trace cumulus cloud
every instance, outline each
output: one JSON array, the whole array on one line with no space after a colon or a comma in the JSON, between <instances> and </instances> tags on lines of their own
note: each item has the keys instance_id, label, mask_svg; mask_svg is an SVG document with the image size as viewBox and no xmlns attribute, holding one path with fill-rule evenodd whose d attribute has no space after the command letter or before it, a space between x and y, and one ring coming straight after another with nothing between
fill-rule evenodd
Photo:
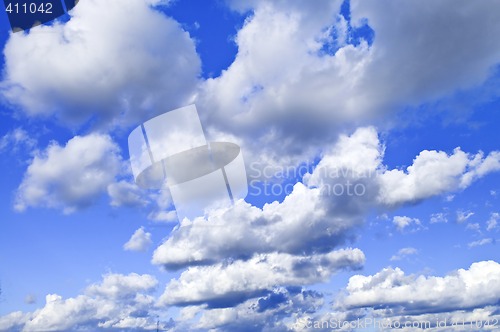
<instances>
[{"instance_id":1,"label":"cumulus cloud","mask_svg":"<svg viewBox=\"0 0 500 332\"><path fill-rule=\"evenodd\" d=\"M124 206L133 207L144 206L149 202L142 196L144 196L137 185L131 183L126 181L118 181L120 182L111 183L107 188L107 192L111 200L110 205L114 207L119 207Z\"/></svg>"},{"instance_id":2,"label":"cumulus cloud","mask_svg":"<svg viewBox=\"0 0 500 332\"><path fill-rule=\"evenodd\" d=\"M448 221L447 214L445 213L432 213L430 217L430 222L431 224L438 223L447 223Z\"/></svg>"},{"instance_id":3,"label":"cumulus cloud","mask_svg":"<svg viewBox=\"0 0 500 332\"><path fill-rule=\"evenodd\" d=\"M413 164L404 170L390 170L381 175L381 200L386 204L399 204L407 202L417 202L435 195L451 191L463 189L467 188L473 181L491 172L500 170L500 154L496 151L491 152L488 156L484 157L482 152L478 153L474 155L463 152L460 148L456 148L451 155L443 151L432 151L424 150L413 160Z\"/></svg>"},{"instance_id":4,"label":"cumulus cloud","mask_svg":"<svg viewBox=\"0 0 500 332\"><path fill-rule=\"evenodd\" d=\"M210 264L231 257L237 259L243 259L252 257L254 253L270 253L276 251L294 254L320 252L327 252L337 246L343 244L353 228L362 221L358 218L343 218L329 215L328 204L321 197L319 189L310 189L298 182L292 193L281 203L266 204L262 209L253 206L241 200L236 202L234 206L230 208L215 210L206 217L201 217L191 221L185 219L180 225L162 245L155 250L152 263L161 264L170 268L177 268L190 265Z\"/></svg>"},{"instance_id":5,"label":"cumulus cloud","mask_svg":"<svg viewBox=\"0 0 500 332\"><path fill-rule=\"evenodd\" d=\"M498 227L498 221L500 218L500 214L496 212L490 214L490 218L487 222L487 231L491 231L497 229Z\"/></svg>"},{"instance_id":6,"label":"cumulus cloud","mask_svg":"<svg viewBox=\"0 0 500 332\"><path fill-rule=\"evenodd\" d=\"M500 298L500 264L494 261L483 261L474 263L467 269L460 269L443 277L416 275L406 275L401 269L386 268L375 274L370 276L357 275L350 278L344 296L338 300L338 305L345 308L359 308L374 307L386 309L394 314L409 315L460 310L470 310L498 304L498 298Z\"/></svg>"},{"instance_id":7,"label":"cumulus cloud","mask_svg":"<svg viewBox=\"0 0 500 332\"><path fill-rule=\"evenodd\" d=\"M468 220L468 219L474 215L474 212L468 211L458 210L456 214L457 214L457 222L459 223L463 223Z\"/></svg>"},{"instance_id":8,"label":"cumulus cloud","mask_svg":"<svg viewBox=\"0 0 500 332\"><path fill-rule=\"evenodd\" d=\"M89 205L99 197L114 180L121 168L121 160L118 147L108 135L96 134L90 134L86 136L77 136L68 141L64 147L54 142L49 145L45 150L37 153L31 162L17 191L15 205L16 210L22 211L29 207L34 207L38 206L61 209L67 214Z\"/></svg>"},{"instance_id":9,"label":"cumulus cloud","mask_svg":"<svg viewBox=\"0 0 500 332\"><path fill-rule=\"evenodd\" d=\"M142 228L137 229L128 241L123 246L125 250L134 251L145 251L149 248L152 243L151 237L151 233L147 232L144 231L144 227L140 227Z\"/></svg>"},{"instance_id":10,"label":"cumulus cloud","mask_svg":"<svg viewBox=\"0 0 500 332\"><path fill-rule=\"evenodd\" d=\"M319 293L311 290L300 289L300 287L288 287L286 288L277 288L265 296L254 299L248 300L236 306L229 308L219 308L204 310L198 321L191 323L190 328L182 328L185 326L180 325L178 331L193 329L216 329L219 331L280 331L287 330L288 326L286 322L287 318L292 318L297 315L315 311L321 308L324 302L323 296Z\"/></svg>"},{"instance_id":11,"label":"cumulus cloud","mask_svg":"<svg viewBox=\"0 0 500 332\"><path fill-rule=\"evenodd\" d=\"M214 132L221 131L243 138L246 150L279 158L284 162L294 162L293 156L314 154L313 146L335 137L344 124L370 121L407 105L416 105L441 98L461 88L473 87L485 81L493 67L500 62L500 47L489 42L500 32L500 28L497 4L481 3L456 3L449 0L430 6L414 0L398 6L386 1L383 6L373 1L351 1L350 18L340 16L341 1L306 3L301 2L261 1L230 2L235 9L242 11L251 10L252 14L238 32L235 40L238 46L238 52L234 61L219 77L207 80L201 87L198 100ZM374 32L375 38L353 38L353 32L368 25ZM467 7L467 15L462 13L463 6Z\"/></svg>"},{"instance_id":12,"label":"cumulus cloud","mask_svg":"<svg viewBox=\"0 0 500 332\"><path fill-rule=\"evenodd\" d=\"M30 151L35 147L37 143L36 139L31 136L24 128L18 127L8 132L0 138L0 153L7 151L15 152L22 149Z\"/></svg>"},{"instance_id":13,"label":"cumulus cloud","mask_svg":"<svg viewBox=\"0 0 500 332\"><path fill-rule=\"evenodd\" d=\"M226 258L243 259L251 257L256 253L268 253L276 251L293 254L325 253L344 243L352 237L353 230L362 223L363 217L377 193L376 183L370 178L364 175L365 171L373 173L380 163L380 147L376 131L372 128L362 128L350 136L343 136L338 144L322 160L312 174L308 174L303 183L296 183L292 191L281 203L275 202L265 205L261 208L255 207L243 201L236 201L233 207L209 211L207 215L193 220L183 220L170 236L154 253L153 263L176 269L188 265L211 264ZM346 188L349 182L367 191L362 195L336 195L334 191L338 188ZM345 174L340 171L343 167L347 168Z\"/></svg>"},{"instance_id":14,"label":"cumulus cloud","mask_svg":"<svg viewBox=\"0 0 500 332\"><path fill-rule=\"evenodd\" d=\"M354 269L359 268L363 265L365 257L362 251L358 249L344 249L327 253L307 256L299 256L281 253L258 254L246 261L240 260L228 263L222 263L209 266L192 267L182 273L180 277L170 281L160 299L160 303L167 305L189 305L207 303L209 307L226 307L242 302L247 299L264 294L281 285L296 286L311 284L328 280L332 274L342 269Z\"/></svg>"},{"instance_id":15,"label":"cumulus cloud","mask_svg":"<svg viewBox=\"0 0 500 332\"><path fill-rule=\"evenodd\" d=\"M105 275L101 283L89 285L83 294L72 298L64 299L56 294L50 294L46 296L46 304L42 308L30 313L15 312L0 318L0 329L5 330L16 329L26 331L54 331L86 329L98 330L106 328L138 329L143 330L156 328L156 318L150 314L154 306L154 298L149 294L154 290L158 283L156 279L149 275L141 275L132 273L128 275L112 274Z\"/></svg>"},{"instance_id":16,"label":"cumulus cloud","mask_svg":"<svg viewBox=\"0 0 500 332\"><path fill-rule=\"evenodd\" d=\"M408 227L413 224L417 226L417 227L421 225L420 219L416 218L412 218L405 216L394 216L392 221L399 231L403 231L406 227Z\"/></svg>"},{"instance_id":17,"label":"cumulus cloud","mask_svg":"<svg viewBox=\"0 0 500 332\"><path fill-rule=\"evenodd\" d=\"M373 208L390 208L394 206L392 201L387 203L385 175L390 171L383 163L384 148L374 128L359 128L354 134L341 136L336 144L327 150L315 168L304 176L303 181L295 184L291 193L281 202L274 202L259 208L240 200L231 207L205 211L207 215L192 220L184 219L172 232L165 242L155 250L152 262L170 269L190 267L181 274L180 278L169 283L162 298L163 304L176 305L189 305L207 303L212 306L219 306L223 303L233 303L257 296L263 291L274 286L309 284L321 281L316 271L324 269L324 257L351 239L355 229L361 225L366 214ZM412 203L416 200L414 181L401 181L402 189L410 194L399 200L399 204ZM310 265L307 279L290 266L306 259ZM444 152L444 162L439 161L432 167L441 174L441 168L448 167L448 155ZM426 191L425 196L442 194L445 189L439 187L432 191ZM348 186L362 188L362 194L348 193ZM254 272L256 283L250 282L245 271ZM405 249L400 256L412 254L411 249ZM459 184L461 174L457 174L452 180ZM346 265L358 266L355 260ZM412 171L412 176L421 171L417 166L417 171ZM222 284L218 286L218 279ZM339 188L344 190L341 194Z\"/></svg>"},{"instance_id":18,"label":"cumulus cloud","mask_svg":"<svg viewBox=\"0 0 500 332\"><path fill-rule=\"evenodd\" d=\"M4 51L5 59L5 79L2 83L2 94L9 103L20 108L28 115L54 115L64 121L80 124L89 119L98 120L99 125L131 124L187 103L193 93L200 70L200 61L196 53L194 43L178 23L155 10L151 5L160 1L120 0L88 0L81 3L72 10L70 22L32 28L28 34L11 34Z\"/></svg>"},{"instance_id":19,"label":"cumulus cloud","mask_svg":"<svg viewBox=\"0 0 500 332\"><path fill-rule=\"evenodd\" d=\"M391 261L395 261L400 260L408 256L418 254L418 250L415 248L410 247L406 247L399 250L397 254L392 256L390 259Z\"/></svg>"},{"instance_id":20,"label":"cumulus cloud","mask_svg":"<svg viewBox=\"0 0 500 332\"><path fill-rule=\"evenodd\" d=\"M485 238L478 240L468 243L468 247L471 248L472 248L489 244L493 243L495 241L491 238Z\"/></svg>"}]
</instances>

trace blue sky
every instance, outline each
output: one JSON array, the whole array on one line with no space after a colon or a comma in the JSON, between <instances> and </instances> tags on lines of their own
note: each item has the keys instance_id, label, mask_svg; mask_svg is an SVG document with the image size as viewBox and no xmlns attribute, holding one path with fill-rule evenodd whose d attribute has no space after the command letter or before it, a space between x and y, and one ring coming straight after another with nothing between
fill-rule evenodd
<instances>
[{"instance_id":1,"label":"blue sky","mask_svg":"<svg viewBox=\"0 0 500 332\"><path fill-rule=\"evenodd\" d=\"M2 185L0 192L0 331L155 330L158 320L163 331L319 331L313 323L355 322L357 318L403 324L445 320L498 326L500 289L500 209L499 84L500 46L493 42L500 32L499 8L495 3L442 1L433 4L359 1L230 1L82 0L65 18L21 33L11 34L6 14L1 16L2 69L0 119L0 165ZM178 221L169 190L145 190L136 186L129 162L128 135L137 126L159 114L195 103L207 140L238 143L244 156L249 185L249 195L231 206L209 209L197 219ZM432 325L432 331L451 331L457 327ZM400 330L365 326L346 330ZM362 190L352 195L346 191L352 183Z\"/></svg>"}]
</instances>

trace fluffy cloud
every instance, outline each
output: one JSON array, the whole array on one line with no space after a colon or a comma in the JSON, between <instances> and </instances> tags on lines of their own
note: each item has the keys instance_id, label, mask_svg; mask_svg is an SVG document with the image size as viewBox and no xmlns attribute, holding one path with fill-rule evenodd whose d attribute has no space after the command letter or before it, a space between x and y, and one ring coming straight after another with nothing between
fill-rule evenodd
<instances>
[{"instance_id":1,"label":"fluffy cloud","mask_svg":"<svg viewBox=\"0 0 500 332\"><path fill-rule=\"evenodd\" d=\"M458 4L449 0L429 5L412 0L400 6L385 1L383 6L374 1L351 1L351 19L339 15L340 1L306 3L302 2L258 1L230 2L235 9L242 11L251 10L252 14L237 35L238 53L233 63L219 77L207 80L201 88L198 100L214 132L221 131L243 138L246 151L258 151L258 155L266 154L268 158L282 158L282 162L296 162L295 156L315 154L313 147L336 136L339 128L346 124L373 120L407 105L417 105L444 97L458 89L472 87L485 81L493 67L500 62L500 47L489 42L500 32L498 4L475 2ZM372 45L369 35L363 40L356 31L360 29L369 30L366 25L375 31Z\"/></svg>"},{"instance_id":2,"label":"fluffy cloud","mask_svg":"<svg viewBox=\"0 0 500 332\"><path fill-rule=\"evenodd\" d=\"M31 162L17 191L15 206L16 210L22 211L29 207L41 206L61 209L66 213L70 213L77 209L85 207L92 203L98 196L105 192L108 185L114 181L116 174L120 171L121 163L121 158L119 154L119 149L109 136L98 134L92 134L85 136L77 136L68 141L65 146L61 146L56 143L51 143L44 151L37 153Z\"/></svg>"},{"instance_id":3,"label":"fluffy cloud","mask_svg":"<svg viewBox=\"0 0 500 332\"><path fill-rule=\"evenodd\" d=\"M463 152L460 148L456 148L451 155L441 151L432 151L424 150L413 160L413 164L404 170L392 170L384 172L381 176L381 189L380 200L384 203L390 205L395 205L410 202L417 202L430 197L450 191L458 190L466 188L475 180L491 172L500 170L500 154L496 151L491 152L488 156L484 157L482 152L473 155Z\"/></svg>"},{"instance_id":4,"label":"fluffy cloud","mask_svg":"<svg viewBox=\"0 0 500 332\"><path fill-rule=\"evenodd\" d=\"M66 23L57 23L52 26L38 26L26 34L11 34L4 51L5 59L5 79L2 85L2 93L8 102L19 107L29 115L52 115L72 123L81 123L89 119L98 120L100 125L131 124L187 103L194 90L200 70L200 61L196 53L194 43L178 23L154 10L150 5L160 1L120 0L109 0L105 1L89 0L80 3L71 13L71 20Z\"/></svg>"},{"instance_id":5,"label":"fluffy cloud","mask_svg":"<svg viewBox=\"0 0 500 332\"><path fill-rule=\"evenodd\" d=\"M463 223L468 220L468 219L474 215L474 212L468 211L466 211L458 210L456 214L457 214L457 222L459 223Z\"/></svg>"},{"instance_id":6,"label":"fluffy cloud","mask_svg":"<svg viewBox=\"0 0 500 332\"><path fill-rule=\"evenodd\" d=\"M447 214L445 213L441 213L435 213L431 214L430 218L430 222L431 224L438 223L447 223L448 221Z\"/></svg>"},{"instance_id":7,"label":"fluffy cloud","mask_svg":"<svg viewBox=\"0 0 500 332\"><path fill-rule=\"evenodd\" d=\"M400 260L410 255L416 255L418 252L417 248L407 247L399 250L397 254L391 257L390 261L395 261Z\"/></svg>"},{"instance_id":8,"label":"fluffy cloud","mask_svg":"<svg viewBox=\"0 0 500 332\"><path fill-rule=\"evenodd\" d=\"M72 298L64 299L60 296L55 294L46 295L46 303L44 307L31 313L15 312L0 318L0 329L5 330L19 329L25 331L53 331L87 329L98 330L102 328L145 329L152 329L156 327L156 321L149 313L154 307L154 299L149 293L153 291L157 285L157 280L149 275L140 275L133 273L128 275L112 274L105 275L101 283L91 285L86 289L85 294Z\"/></svg>"},{"instance_id":9,"label":"fluffy cloud","mask_svg":"<svg viewBox=\"0 0 500 332\"><path fill-rule=\"evenodd\" d=\"M111 200L110 205L114 207L128 206L131 207L143 206L147 204L147 200L143 197L142 198L143 194L137 185L130 183L126 181L120 181L115 183L111 183L107 188L107 192Z\"/></svg>"},{"instance_id":10,"label":"fluffy cloud","mask_svg":"<svg viewBox=\"0 0 500 332\"><path fill-rule=\"evenodd\" d=\"M14 129L10 131L0 138L0 153L7 150L16 152L20 149L32 150L36 145L36 140L32 137L30 135L27 131L20 127Z\"/></svg>"},{"instance_id":11,"label":"fluffy cloud","mask_svg":"<svg viewBox=\"0 0 500 332\"><path fill-rule=\"evenodd\" d=\"M248 300L241 304L231 308L220 308L208 310L204 310L199 320L190 324L190 328L183 328L180 324L178 331L191 330L198 328L203 330L212 329L217 329L217 331L282 331L287 330L288 325L286 322L287 318L293 318L294 316L318 310L323 304L324 300L322 295L314 291L306 290L295 287L289 287L287 288L277 288L267 295L256 299Z\"/></svg>"},{"instance_id":12,"label":"fluffy cloud","mask_svg":"<svg viewBox=\"0 0 500 332\"><path fill-rule=\"evenodd\" d=\"M167 305L188 305L206 303L211 307L227 307L268 292L279 285L300 286L325 281L335 272L342 269L360 268L363 264L365 259L363 252L358 249L345 249L328 253L308 256L298 256L281 253L259 254L246 261L240 260L232 262L200 267L192 267L182 273L178 279L173 279L167 286L164 293L160 299L160 303Z\"/></svg>"},{"instance_id":13,"label":"fluffy cloud","mask_svg":"<svg viewBox=\"0 0 500 332\"><path fill-rule=\"evenodd\" d=\"M496 212L492 213L491 212L490 218L487 222L487 230L490 231L497 229L498 225L498 221L500 218L500 214Z\"/></svg>"},{"instance_id":14,"label":"fluffy cloud","mask_svg":"<svg viewBox=\"0 0 500 332\"><path fill-rule=\"evenodd\" d=\"M252 257L254 253L268 253L276 251L294 254L320 252L327 252L339 245L343 244L353 228L362 221L358 218L343 218L329 215L328 206L318 189L310 189L298 182L291 194L281 203L276 202L266 205L260 209L240 200L232 207L211 212L206 218L197 218L193 221L184 220L165 242L154 252L153 263L164 265L171 268L177 268L188 265L210 264L231 257L237 259L243 259Z\"/></svg>"},{"instance_id":15,"label":"fluffy cloud","mask_svg":"<svg viewBox=\"0 0 500 332\"><path fill-rule=\"evenodd\" d=\"M405 216L394 216L392 221L396 226L399 231L403 231L406 227L408 227L412 224L414 224L418 226L422 225L421 224L420 220L416 218L412 218Z\"/></svg>"},{"instance_id":16,"label":"fluffy cloud","mask_svg":"<svg viewBox=\"0 0 500 332\"><path fill-rule=\"evenodd\" d=\"M268 253L276 251L293 254L329 252L352 237L353 230L361 224L363 215L370 206L369 202L374 200L377 191L375 182L369 177L357 178L357 173L372 172L378 167L381 147L378 142L377 133L373 128L362 128L349 137L344 135L330 154L325 156L313 173L308 175L304 182L295 184L292 191L281 203L275 202L266 205L261 209L242 201L237 201L232 208L209 211L205 217L201 217L191 221L185 219L164 243L154 253L153 262L173 268L189 265L209 264L231 257L235 259L250 258L256 253ZM365 189L365 195L338 195L334 192L336 188L346 188L349 181ZM346 176L339 171L342 166L348 167Z\"/></svg>"},{"instance_id":17,"label":"fluffy cloud","mask_svg":"<svg viewBox=\"0 0 500 332\"><path fill-rule=\"evenodd\" d=\"M471 248L472 248L489 244L493 243L495 241L491 238L484 238L482 239L468 243L468 247Z\"/></svg>"},{"instance_id":18,"label":"fluffy cloud","mask_svg":"<svg viewBox=\"0 0 500 332\"><path fill-rule=\"evenodd\" d=\"M462 188L462 179L482 166L488 158L478 154L473 156L456 149L452 156L440 151L425 151L419 154L406 170L389 170L383 163L384 148L374 127L358 128L351 136L341 135L337 143L327 150L312 172L305 175L302 182L295 184L292 191L281 203L275 202L258 208L240 200L231 208L207 211L206 216L195 219L182 221L169 237L154 253L153 262L171 268L177 268L189 265L210 264L229 257L239 259L252 257L254 253L267 253L276 251L294 254L330 251L351 237L355 228L362 224L363 219L368 210L375 207L390 208L407 203L414 203L426 198ZM406 219L395 219L403 224Z\"/></svg>"},{"instance_id":19,"label":"fluffy cloud","mask_svg":"<svg viewBox=\"0 0 500 332\"><path fill-rule=\"evenodd\" d=\"M346 308L376 307L381 308L386 308L394 313L415 315L425 313L480 308L490 305L496 305L500 296L500 264L493 261L483 261L472 264L468 269L460 269L444 277L407 275L400 269L386 268L372 276L364 276L358 275L351 277L347 286L345 296L339 300L339 305Z\"/></svg>"},{"instance_id":20,"label":"fluffy cloud","mask_svg":"<svg viewBox=\"0 0 500 332\"><path fill-rule=\"evenodd\" d=\"M138 229L137 229L128 241L123 246L125 250L134 251L145 251L149 248L152 243L151 237L151 233L145 232L143 227L142 227Z\"/></svg>"}]
</instances>

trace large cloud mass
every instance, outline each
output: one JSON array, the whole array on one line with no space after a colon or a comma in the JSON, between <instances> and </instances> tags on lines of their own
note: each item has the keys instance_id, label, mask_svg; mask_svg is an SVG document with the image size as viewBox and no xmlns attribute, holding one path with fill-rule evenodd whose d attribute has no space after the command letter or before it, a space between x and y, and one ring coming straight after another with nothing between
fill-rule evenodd
<instances>
[{"instance_id":1,"label":"large cloud mass","mask_svg":"<svg viewBox=\"0 0 500 332\"><path fill-rule=\"evenodd\" d=\"M53 26L39 26L31 30L29 34L12 34L5 48L5 79L2 85L2 93L9 103L19 107L29 115L53 115L66 121L79 124L90 119L99 120L99 124L114 125L122 123L130 124L185 104L193 93L200 70L200 62L193 43L187 32L183 31L178 23L151 8L148 2L139 0L109 0L103 1L85 0L73 9L71 20L64 24L57 23Z\"/></svg>"},{"instance_id":2,"label":"large cloud mass","mask_svg":"<svg viewBox=\"0 0 500 332\"><path fill-rule=\"evenodd\" d=\"M92 134L85 136L77 136L68 141L64 147L52 142L45 150L38 153L31 162L18 189L16 199L15 208L21 211L29 207L39 206L62 209L67 214L80 208L88 206L98 198L114 180L121 168L121 158L118 147L108 135L96 134Z\"/></svg>"}]
</instances>

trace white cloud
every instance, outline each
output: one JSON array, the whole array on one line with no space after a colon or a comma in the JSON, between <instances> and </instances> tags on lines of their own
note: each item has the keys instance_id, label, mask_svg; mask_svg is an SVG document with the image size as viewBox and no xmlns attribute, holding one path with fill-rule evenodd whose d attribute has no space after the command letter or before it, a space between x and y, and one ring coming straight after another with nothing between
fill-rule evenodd
<instances>
[{"instance_id":1,"label":"white cloud","mask_svg":"<svg viewBox=\"0 0 500 332\"><path fill-rule=\"evenodd\" d=\"M381 201L387 204L399 204L407 202L415 202L440 194L451 191L460 190L466 188L475 180L485 175L489 172L498 171L500 167L496 167L496 163L500 161L500 154L496 151L491 152L485 159L482 152L473 155L463 152L460 148L456 148L450 155L442 151L432 151L424 150L413 160L413 164L405 170L390 170L381 175Z\"/></svg>"},{"instance_id":2,"label":"white cloud","mask_svg":"<svg viewBox=\"0 0 500 332\"><path fill-rule=\"evenodd\" d=\"M485 245L493 243L493 239L491 238L484 238L482 239L468 243L468 247L471 248Z\"/></svg>"},{"instance_id":3,"label":"white cloud","mask_svg":"<svg viewBox=\"0 0 500 332\"><path fill-rule=\"evenodd\" d=\"M476 231L476 232L480 232L480 227L479 223L469 223L466 225L466 229Z\"/></svg>"},{"instance_id":4,"label":"white cloud","mask_svg":"<svg viewBox=\"0 0 500 332\"><path fill-rule=\"evenodd\" d=\"M223 263L210 266L192 267L183 272L179 278L170 281L160 299L160 303L167 305L189 305L205 303L212 307L227 307L269 291L280 285L298 286L327 281L337 271L343 269L358 269L364 264L365 257L362 251L358 249L343 249L324 254L320 254L308 256L298 256L281 253L258 254L247 260L239 260L228 263Z\"/></svg>"},{"instance_id":5,"label":"white cloud","mask_svg":"<svg viewBox=\"0 0 500 332\"><path fill-rule=\"evenodd\" d=\"M191 325L191 329L187 328L179 328L179 331L195 329L216 329L220 331L282 331L287 330L287 318L306 312L313 312L321 308L324 301L323 296L315 291L290 288L279 288L275 289L267 295L256 299L247 300L243 303L231 308L220 308L208 310L204 310L199 320Z\"/></svg>"},{"instance_id":6,"label":"white cloud","mask_svg":"<svg viewBox=\"0 0 500 332\"><path fill-rule=\"evenodd\" d=\"M491 212L490 218L487 222L487 231L491 231L496 229L498 226L498 221L500 218L500 214L496 212L492 213Z\"/></svg>"},{"instance_id":7,"label":"white cloud","mask_svg":"<svg viewBox=\"0 0 500 332\"><path fill-rule=\"evenodd\" d=\"M265 154L270 160L282 158L282 162L297 162L294 156L310 156L316 152L312 147L335 137L342 125L371 121L408 105L417 105L444 97L459 89L473 87L485 81L493 67L500 62L500 46L490 43L500 31L498 4L481 3L467 4L467 15L463 14L455 2L446 0L429 6L414 0L397 7L388 1L381 5L372 1L351 1L351 23L354 29L366 23L374 30L375 37L371 46L361 39L357 45L347 44L349 29L338 13L342 1L322 2L300 2L262 1L230 2L238 10L252 10L252 14L237 34L238 53L233 63L219 77L207 80L202 87L198 99L214 132L221 130L243 138L245 150L257 156ZM323 50L333 45L336 51L329 53Z\"/></svg>"},{"instance_id":8,"label":"white cloud","mask_svg":"<svg viewBox=\"0 0 500 332\"><path fill-rule=\"evenodd\" d=\"M160 222L171 223L178 222L178 219L177 214L175 210L170 210L172 211L154 211L148 214L148 219L152 220L156 222Z\"/></svg>"},{"instance_id":9,"label":"white cloud","mask_svg":"<svg viewBox=\"0 0 500 332\"><path fill-rule=\"evenodd\" d=\"M321 196L320 189L310 189L299 183L294 186L293 192L281 203L276 202L265 205L261 210L241 200L236 202L233 207L211 211L206 218L201 217L191 221L185 219L166 241L154 252L153 263L175 268L187 265L210 264L229 257L238 258L249 258L255 253L267 253L275 251L295 254L300 253L327 252L339 245L343 244L353 228L360 224L361 220L355 216L336 217L328 211L328 203Z\"/></svg>"},{"instance_id":10,"label":"white cloud","mask_svg":"<svg viewBox=\"0 0 500 332\"><path fill-rule=\"evenodd\" d=\"M103 276L102 282L98 284L93 284L86 288L86 293L95 296L100 296L112 299L112 298L116 299L134 297L137 293L146 292L153 289L157 286L158 282L155 277L146 274L140 275L136 273L132 273L127 275L115 274L110 273Z\"/></svg>"},{"instance_id":11,"label":"white cloud","mask_svg":"<svg viewBox=\"0 0 500 332\"><path fill-rule=\"evenodd\" d=\"M145 251L149 248L152 243L151 237L151 233L147 232L145 232L143 227L137 229L128 241L123 246L125 250L134 251Z\"/></svg>"},{"instance_id":12,"label":"white cloud","mask_svg":"<svg viewBox=\"0 0 500 332\"><path fill-rule=\"evenodd\" d=\"M448 223L447 214L445 213L439 212L441 213L435 213L431 214L430 218L430 222L431 224L438 223Z\"/></svg>"},{"instance_id":13,"label":"white cloud","mask_svg":"<svg viewBox=\"0 0 500 332\"><path fill-rule=\"evenodd\" d=\"M66 213L70 213L78 209L88 206L106 191L107 186L114 181L115 176L120 170L121 157L119 155L119 149L108 135L91 134L86 136L77 136L68 141L65 146L61 146L56 143L51 143L44 151L37 153L31 162L17 191L15 206L16 210L22 211L29 207L35 207L40 206L61 209Z\"/></svg>"},{"instance_id":14,"label":"white cloud","mask_svg":"<svg viewBox=\"0 0 500 332\"><path fill-rule=\"evenodd\" d=\"M102 283L89 285L83 294L72 298L64 299L56 294L50 294L46 296L46 304L42 308L30 313L15 312L0 318L0 329L4 330L41 331L63 331L85 329L97 330L104 328L139 329L143 330L156 328L155 314L151 314L154 308L154 298L149 294L154 290L158 283L156 279L149 275L140 275L133 273L128 275L112 274L104 275Z\"/></svg>"},{"instance_id":15,"label":"white cloud","mask_svg":"<svg viewBox=\"0 0 500 332\"><path fill-rule=\"evenodd\" d=\"M200 70L200 61L196 53L194 43L178 23L153 9L150 5L159 1L123 0L88 0L80 3L71 12L71 20L65 24L57 23L52 26L38 26L26 34L11 34L4 51L5 59L5 79L2 85L2 93L9 103L20 107L29 115L53 115L71 123L81 123L92 118L102 124L131 124L187 103L195 88Z\"/></svg>"},{"instance_id":16,"label":"white cloud","mask_svg":"<svg viewBox=\"0 0 500 332\"><path fill-rule=\"evenodd\" d=\"M475 158L472 167L469 155L460 151L455 153L464 164L454 170L452 177L447 173L454 158L443 152L433 151L431 155L438 156L436 160L421 160L422 152L414 161L408 172L387 169L383 162L384 149L374 128L358 128L351 136L341 135L337 143L325 151L316 168L304 176L303 182L295 184L292 191L281 203L275 202L257 208L243 201L237 201L233 207L207 211L206 216L195 219L182 221L167 240L154 251L153 263L176 269L188 265L210 264L229 257L236 259L251 257L255 253L267 253L275 251L293 254L330 251L351 237L355 228L361 225L367 211L374 207L387 209L399 205L445 193L449 190L458 190L461 177L470 170L480 166L483 161L482 157ZM445 220L445 214L432 215L431 221ZM409 220L394 218L402 225ZM393 179L391 174L397 174L398 179ZM417 219L411 222L418 226Z\"/></svg>"},{"instance_id":17,"label":"white cloud","mask_svg":"<svg viewBox=\"0 0 500 332\"><path fill-rule=\"evenodd\" d=\"M412 315L433 312L440 312L467 309L482 308L489 305L496 305L500 296L500 264L493 261L474 262L468 269L460 269L443 277L416 275L407 275L400 269L385 268L374 275L368 276L357 275L350 278L344 297L340 298L337 305L346 308L374 307L385 308L395 314L407 314Z\"/></svg>"},{"instance_id":18,"label":"white cloud","mask_svg":"<svg viewBox=\"0 0 500 332\"><path fill-rule=\"evenodd\" d=\"M24 128L18 127L8 132L0 138L0 153L7 150L15 152L21 149L24 149L30 151L36 146L37 142Z\"/></svg>"},{"instance_id":19,"label":"white cloud","mask_svg":"<svg viewBox=\"0 0 500 332\"><path fill-rule=\"evenodd\" d=\"M415 248L410 247L406 247L399 250L397 254L392 256L390 259L391 261L395 261L400 260L410 255L414 255L418 254L418 250Z\"/></svg>"},{"instance_id":20,"label":"white cloud","mask_svg":"<svg viewBox=\"0 0 500 332\"><path fill-rule=\"evenodd\" d=\"M111 183L107 188L107 192L111 200L110 205L116 207L126 206L133 207L143 206L148 203L146 199L142 197L143 195L137 185L130 183L126 181L120 181L115 183Z\"/></svg>"},{"instance_id":21,"label":"white cloud","mask_svg":"<svg viewBox=\"0 0 500 332\"><path fill-rule=\"evenodd\" d=\"M458 223L462 223L466 221L475 214L473 213L475 212L468 211L458 210L456 214L457 214L457 221Z\"/></svg>"},{"instance_id":22,"label":"white cloud","mask_svg":"<svg viewBox=\"0 0 500 332\"><path fill-rule=\"evenodd\" d=\"M395 216L394 215L392 223L396 225L398 230L402 231L407 227L408 227L412 224L419 226L422 224L418 218L412 218L405 216Z\"/></svg>"}]
</instances>

